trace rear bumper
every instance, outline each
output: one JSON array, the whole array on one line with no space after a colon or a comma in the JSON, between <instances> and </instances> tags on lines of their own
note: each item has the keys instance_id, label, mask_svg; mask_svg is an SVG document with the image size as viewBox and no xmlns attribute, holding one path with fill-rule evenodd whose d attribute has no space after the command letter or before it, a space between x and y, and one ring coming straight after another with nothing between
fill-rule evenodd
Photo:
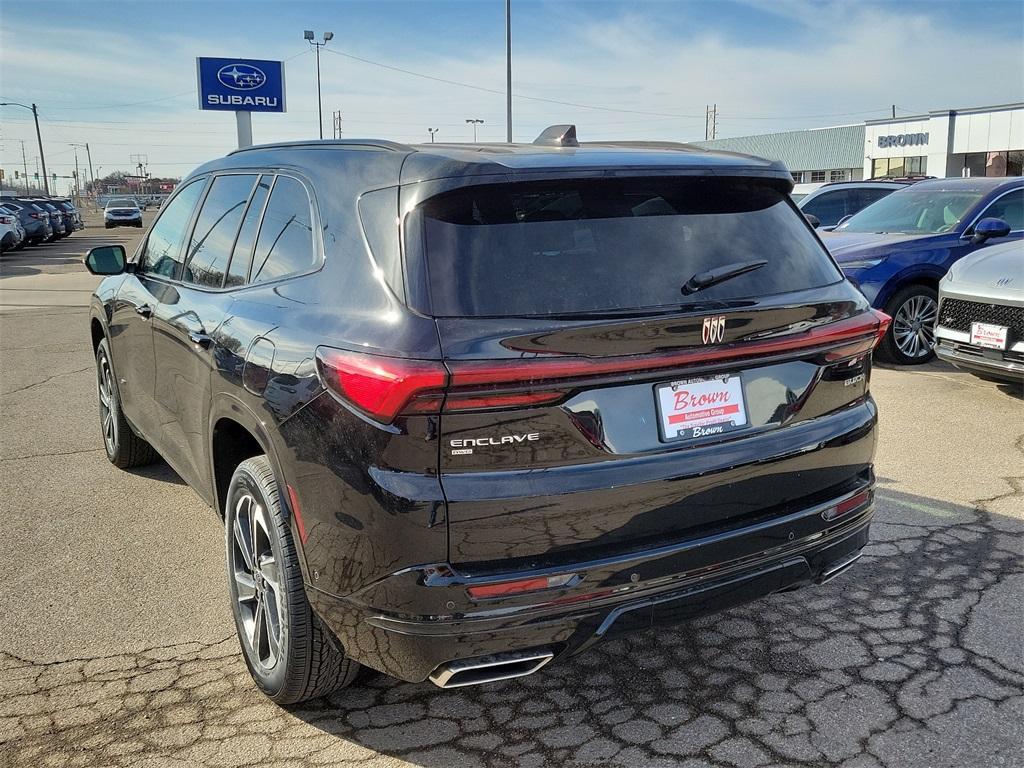
<instances>
[{"instance_id":1,"label":"rear bumper","mask_svg":"<svg viewBox=\"0 0 1024 768\"><path fill-rule=\"evenodd\" d=\"M467 594L468 585L553 575L550 569L478 578L466 576L445 563L396 573L344 600L308 587L311 604L354 660L406 681L422 681L449 662L516 651L548 651L557 658L572 655L613 634L687 620L738 605L779 591L828 580L851 565L867 542L873 507L873 496L838 519L827 520L824 512L872 487L869 482L842 497L789 514L675 544L613 558L558 567L558 575L570 571L577 576L568 586L520 596L473 600Z\"/></svg>"}]
</instances>

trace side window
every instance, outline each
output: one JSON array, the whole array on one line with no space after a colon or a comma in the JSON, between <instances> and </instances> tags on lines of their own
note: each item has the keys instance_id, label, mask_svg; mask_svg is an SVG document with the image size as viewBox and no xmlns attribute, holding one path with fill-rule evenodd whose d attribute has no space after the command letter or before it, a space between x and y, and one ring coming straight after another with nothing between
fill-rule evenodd
<instances>
[{"instance_id":1,"label":"side window","mask_svg":"<svg viewBox=\"0 0 1024 768\"><path fill-rule=\"evenodd\" d=\"M188 257L182 276L182 280L202 286L220 288L227 269L232 247L245 206L257 177L251 175L224 175L215 177L197 218L190 242Z\"/></svg>"},{"instance_id":2,"label":"side window","mask_svg":"<svg viewBox=\"0 0 1024 768\"><path fill-rule=\"evenodd\" d=\"M188 184L165 206L150 232L139 259L140 271L174 279L181 261L184 242L188 225L205 183L205 179L199 179Z\"/></svg>"},{"instance_id":3,"label":"side window","mask_svg":"<svg viewBox=\"0 0 1024 768\"><path fill-rule=\"evenodd\" d=\"M984 218L998 218L1007 222L1013 232L1024 229L1024 189L1018 189L1004 195L989 205L979 219Z\"/></svg>"},{"instance_id":4,"label":"side window","mask_svg":"<svg viewBox=\"0 0 1024 768\"><path fill-rule=\"evenodd\" d=\"M280 176L276 180L262 221L254 255L250 281L254 283L268 281L309 269L316 263L311 218L311 206L306 190L300 182L290 177Z\"/></svg>"},{"instance_id":5,"label":"side window","mask_svg":"<svg viewBox=\"0 0 1024 768\"><path fill-rule=\"evenodd\" d=\"M269 175L263 175L253 194L247 210L244 216L234 248L229 267L225 287L237 287L246 283L260 220L273 177Z\"/></svg>"},{"instance_id":6,"label":"side window","mask_svg":"<svg viewBox=\"0 0 1024 768\"><path fill-rule=\"evenodd\" d=\"M883 189L860 189L855 192L854 205L849 212L854 213L891 194L891 190Z\"/></svg>"},{"instance_id":7,"label":"side window","mask_svg":"<svg viewBox=\"0 0 1024 768\"><path fill-rule=\"evenodd\" d=\"M812 200L801 208L802 213L816 216L824 226L835 225L846 213L845 192L837 190L833 192L825 193Z\"/></svg>"}]
</instances>

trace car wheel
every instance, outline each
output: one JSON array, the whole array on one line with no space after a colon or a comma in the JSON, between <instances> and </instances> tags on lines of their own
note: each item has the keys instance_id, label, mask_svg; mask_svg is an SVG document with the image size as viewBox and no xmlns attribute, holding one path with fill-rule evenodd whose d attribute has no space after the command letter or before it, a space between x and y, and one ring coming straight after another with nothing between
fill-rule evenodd
<instances>
[{"instance_id":1,"label":"car wheel","mask_svg":"<svg viewBox=\"0 0 1024 768\"><path fill-rule=\"evenodd\" d=\"M934 358L934 329L938 307L936 290L924 285L912 285L898 291L886 305L885 310L893 319L889 331L878 348L879 356L884 360L903 365L913 365L925 363Z\"/></svg>"},{"instance_id":2,"label":"car wheel","mask_svg":"<svg viewBox=\"0 0 1024 768\"><path fill-rule=\"evenodd\" d=\"M346 656L313 613L306 597L299 561L270 463L265 455L243 461L234 472L227 494L225 513L226 559L232 610L242 652L253 679L266 695L278 704L289 704L324 696L351 683L360 666Z\"/></svg>"},{"instance_id":3,"label":"car wheel","mask_svg":"<svg viewBox=\"0 0 1024 768\"><path fill-rule=\"evenodd\" d=\"M104 445L108 459L115 465L122 469L150 464L157 460L159 456L149 443L137 435L128 423L122 412L116 380L110 361L109 345L106 339L101 339L96 354L97 380L101 426Z\"/></svg>"}]
</instances>

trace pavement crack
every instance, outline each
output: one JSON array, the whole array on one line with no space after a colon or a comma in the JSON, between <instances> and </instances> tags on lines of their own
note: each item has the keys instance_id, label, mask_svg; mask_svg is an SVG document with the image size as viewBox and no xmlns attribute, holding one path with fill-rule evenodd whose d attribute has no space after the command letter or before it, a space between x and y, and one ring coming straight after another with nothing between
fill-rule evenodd
<instances>
[{"instance_id":1,"label":"pavement crack","mask_svg":"<svg viewBox=\"0 0 1024 768\"><path fill-rule=\"evenodd\" d=\"M21 387L11 390L1 391L0 395L7 396L28 390L45 384L57 378L84 372L89 370L93 367L91 365L78 369L54 374L40 381L31 383Z\"/></svg>"}]
</instances>

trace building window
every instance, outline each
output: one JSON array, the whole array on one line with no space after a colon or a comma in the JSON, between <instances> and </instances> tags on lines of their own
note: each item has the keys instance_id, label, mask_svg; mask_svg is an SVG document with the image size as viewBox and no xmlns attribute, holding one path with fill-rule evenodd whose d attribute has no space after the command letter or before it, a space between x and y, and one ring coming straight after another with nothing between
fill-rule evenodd
<instances>
[{"instance_id":1,"label":"building window","mask_svg":"<svg viewBox=\"0 0 1024 768\"><path fill-rule=\"evenodd\" d=\"M849 180L849 172L843 168L842 170L831 170L829 173L829 182L843 182Z\"/></svg>"},{"instance_id":2,"label":"building window","mask_svg":"<svg viewBox=\"0 0 1024 768\"><path fill-rule=\"evenodd\" d=\"M897 178L908 176L926 175L927 171L927 156L913 156L909 157L881 158L873 160L872 178L881 178L886 177Z\"/></svg>"},{"instance_id":3,"label":"building window","mask_svg":"<svg viewBox=\"0 0 1024 768\"><path fill-rule=\"evenodd\" d=\"M797 184L802 183L803 177L803 172L797 171L799 172L792 172L793 183Z\"/></svg>"},{"instance_id":4,"label":"building window","mask_svg":"<svg viewBox=\"0 0 1024 768\"><path fill-rule=\"evenodd\" d=\"M823 169L822 171L811 171L811 183L822 183L826 181L826 173Z\"/></svg>"},{"instance_id":5,"label":"building window","mask_svg":"<svg viewBox=\"0 0 1024 768\"><path fill-rule=\"evenodd\" d=\"M971 177L984 176L994 177L1017 176L1022 176L1022 160L1024 160L1024 150L1012 150L1010 151L969 153L964 155L964 164L963 175Z\"/></svg>"}]
</instances>

